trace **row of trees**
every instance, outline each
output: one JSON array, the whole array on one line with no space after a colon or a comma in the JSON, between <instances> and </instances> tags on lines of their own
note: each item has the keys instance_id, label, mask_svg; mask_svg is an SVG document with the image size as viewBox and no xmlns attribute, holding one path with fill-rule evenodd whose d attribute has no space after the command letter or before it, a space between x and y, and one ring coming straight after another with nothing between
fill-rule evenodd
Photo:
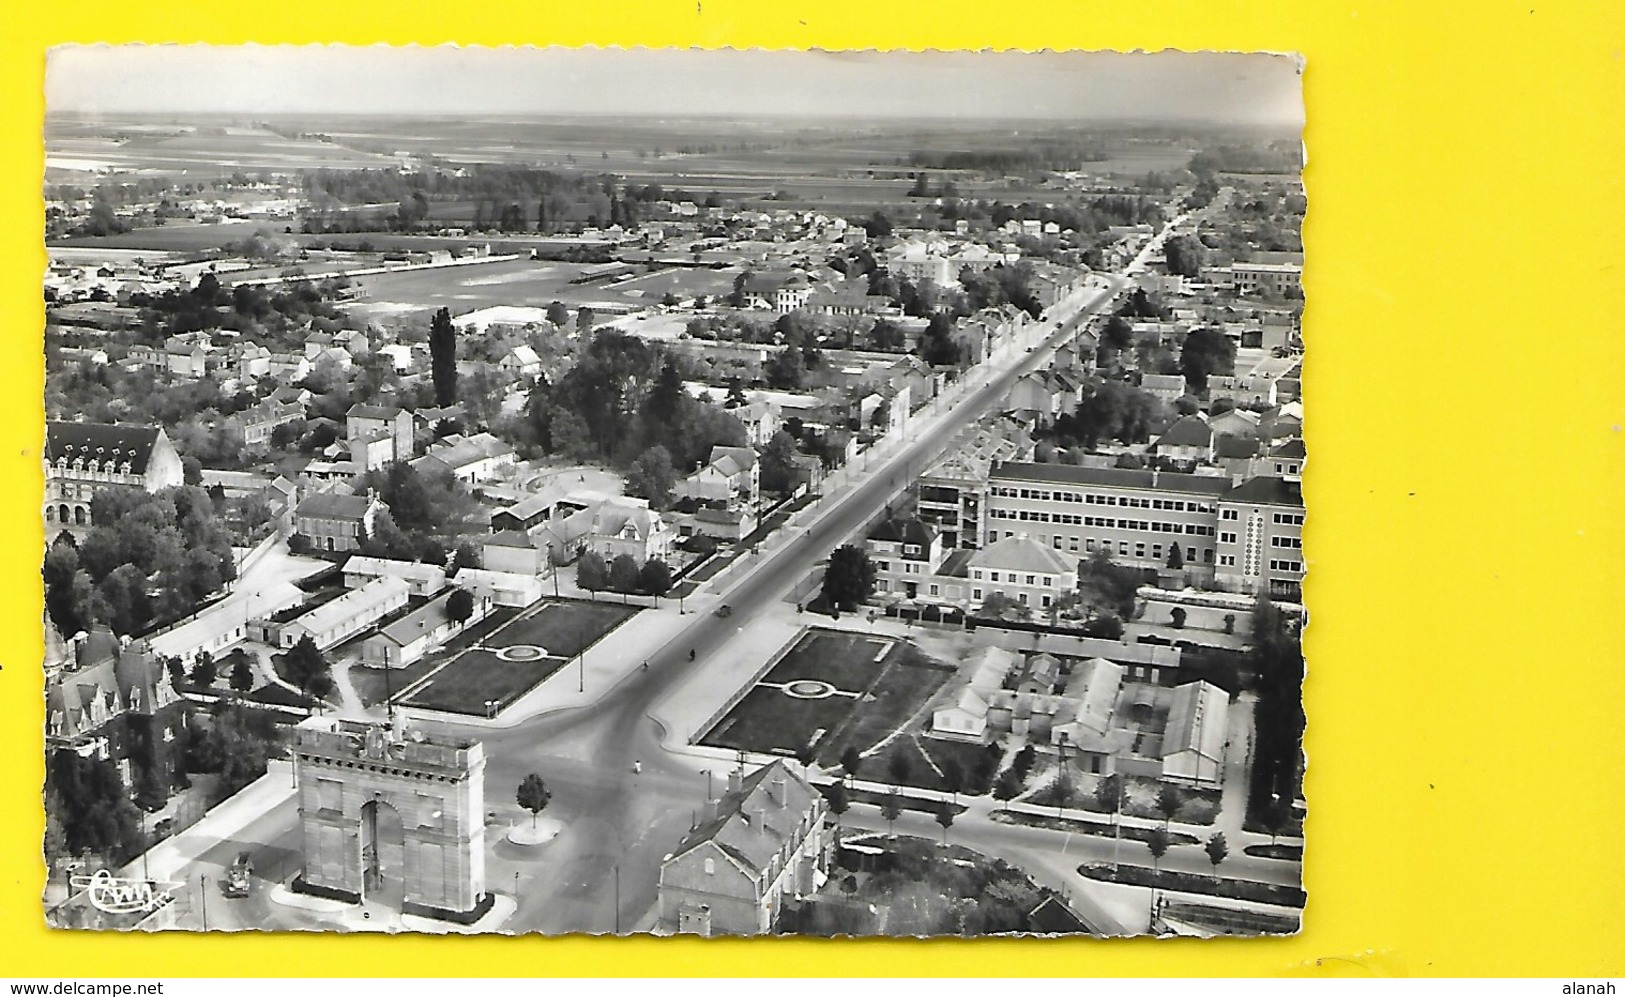
<instances>
[{"instance_id":1,"label":"row of trees","mask_svg":"<svg viewBox=\"0 0 1625 997\"><path fill-rule=\"evenodd\" d=\"M659 558L650 558L641 564L629 554L622 554L608 562L596 551L587 551L581 555L576 565L577 583L582 589L592 592L607 590L627 594L641 594L659 597L667 593L673 585L673 574L669 565Z\"/></svg>"}]
</instances>

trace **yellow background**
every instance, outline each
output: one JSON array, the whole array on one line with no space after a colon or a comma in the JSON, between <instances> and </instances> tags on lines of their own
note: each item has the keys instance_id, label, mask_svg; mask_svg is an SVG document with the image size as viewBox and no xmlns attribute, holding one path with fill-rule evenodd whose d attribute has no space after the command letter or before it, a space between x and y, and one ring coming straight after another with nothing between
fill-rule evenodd
<instances>
[{"instance_id":1,"label":"yellow background","mask_svg":"<svg viewBox=\"0 0 1625 997\"><path fill-rule=\"evenodd\" d=\"M0 858L0 975L755 974L1463 974L1588 976L1625 970L1625 428L1625 3L1597 2L1349 2L745 3L716 0L638 4L291 0L14 3L0 38L5 178L0 184L3 452L0 510L8 527L0 576L0 744L4 773ZM1306 930L1286 940L885 942L467 939L272 936L122 937L47 932L40 917L40 486L41 83L49 45L97 41L638 44L653 46L1270 49L1306 55L1309 447L1309 799Z\"/></svg>"}]
</instances>

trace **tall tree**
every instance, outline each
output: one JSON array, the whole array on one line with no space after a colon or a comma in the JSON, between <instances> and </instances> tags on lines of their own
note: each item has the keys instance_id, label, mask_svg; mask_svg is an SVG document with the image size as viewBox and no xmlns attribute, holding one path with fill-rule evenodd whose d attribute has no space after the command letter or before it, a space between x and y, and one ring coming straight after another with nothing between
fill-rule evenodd
<instances>
[{"instance_id":1,"label":"tall tree","mask_svg":"<svg viewBox=\"0 0 1625 997\"><path fill-rule=\"evenodd\" d=\"M1222 832L1216 832L1204 843L1204 849L1214 869L1215 878L1217 878L1217 870L1220 863L1228 856L1228 845Z\"/></svg>"},{"instance_id":2,"label":"tall tree","mask_svg":"<svg viewBox=\"0 0 1625 997\"><path fill-rule=\"evenodd\" d=\"M626 480L628 494L647 499L653 509L664 510L670 507L677 477L670 453L664 446L656 445L645 450L627 471Z\"/></svg>"},{"instance_id":3,"label":"tall tree","mask_svg":"<svg viewBox=\"0 0 1625 997\"><path fill-rule=\"evenodd\" d=\"M853 780L863 761L863 757L856 745L849 744L842 751L840 758L840 763L848 783Z\"/></svg>"},{"instance_id":4,"label":"tall tree","mask_svg":"<svg viewBox=\"0 0 1625 997\"><path fill-rule=\"evenodd\" d=\"M764 493L783 494L790 492L794 482L794 457L798 453L795 439L783 430L778 430L770 439L762 451L760 459L760 487Z\"/></svg>"},{"instance_id":5,"label":"tall tree","mask_svg":"<svg viewBox=\"0 0 1625 997\"><path fill-rule=\"evenodd\" d=\"M230 685L233 691L242 694L249 692L254 686L254 672L250 658L245 655L238 658L230 675Z\"/></svg>"},{"instance_id":6,"label":"tall tree","mask_svg":"<svg viewBox=\"0 0 1625 997\"><path fill-rule=\"evenodd\" d=\"M830 606L848 611L854 610L871 596L874 590L876 573L874 565L863 548L852 545L845 545L832 552L824 577L822 591L823 598Z\"/></svg>"},{"instance_id":7,"label":"tall tree","mask_svg":"<svg viewBox=\"0 0 1625 997\"><path fill-rule=\"evenodd\" d=\"M445 609L447 617L453 622L459 624L465 623L472 617L475 605L474 595L465 589L457 588L448 596Z\"/></svg>"},{"instance_id":8,"label":"tall tree","mask_svg":"<svg viewBox=\"0 0 1625 997\"><path fill-rule=\"evenodd\" d=\"M888 833L894 837L894 822L901 814L901 805L897 794L894 792L887 795L881 807L881 815L888 825Z\"/></svg>"},{"instance_id":9,"label":"tall tree","mask_svg":"<svg viewBox=\"0 0 1625 997\"><path fill-rule=\"evenodd\" d=\"M328 662L311 637L306 634L287 653L284 660L285 677L304 694L320 699L331 692L333 683Z\"/></svg>"},{"instance_id":10,"label":"tall tree","mask_svg":"<svg viewBox=\"0 0 1625 997\"><path fill-rule=\"evenodd\" d=\"M576 565L577 585L590 593L606 589L610 584L610 575L609 568L602 556L595 551L587 551L581 555Z\"/></svg>"},{"instance_id":11,"label":"tall tree","mask_svg":"<svg viewBox=\"0 0 1625 997\"><path fill-rule=\"evenodd\" d=\"M456 333L448 308L441 308L434 315L430 325L429 342L431 357L431 375L435 393L436 404L443 407L455 404L458 396L457 381L457 354Z\"/></svg>"},{"instance_id":12,"label":"tall tree","mask_svg":"<svg viewBox=\"0 0 1625 997\"><path fill-rule=\"evenodd\" d=\"M937 823L941 826L943 835L942 840L943 845L947 845L947 832L954 822L955 816L955 806L946 801L940 801L935 816Z\"/></svg>"},{"instance_id":13,"label":"tall tree","mask_svg":"<svg viewBox=\"0 0 1625 997\"><path fill-rule=\"evenodd\" d=\"M1187 335L1182 346L1179 360L1180 370L1185 377L1192 393L1200 395L1206 393L1208 378L1212 375L1229 375L1234 372L1236 347L1227 335L1217 329L1196 329Z\"/></svg>"},{"instance_id":14,"label":"tall tree","mask_svg":"<svg viewBox=\"0 0 1625 997\"><path fill-rule=\"evenodd\" d=\"M537 816L547 807L551 799L551 794L539 774L530 772L520 783L516 792L516 800L519 806L532 813L534 829Z\"/></svg>"},{"instance_id":15,"label":"tall tree","mask_svg":"<svg viewBox=\"0 0 1625 997\"><path fill-rule=\"evenodd\" d=\"M831 813L835 815L836 821L835 841L838 849L840 842L840 826L841 818L850 806L850 796L844 783L839 780L829 786L827 794L827 804Z\"/></svg>"},{"instance_id":16,"label":"tall tree","mask_svg":"<svg viewBox=\"0 0 1625 997\"><path fill-rule=\"evenodd\" d=\"M664 560L657 558L648 558L641 567L638 574L638 588L644 593L658 597L669 591L672 585L672 570Z\"/></svg>"},{"instance_id":17,"label":"tall tree","mask_svg":"<svg viewBox=\"0 0 1625 997\"><path fill-rule=\"evenodd\" d=\"M614 558L609 567L609 587L616 592L628 593L636 591L639 587L640 573L640 565L632 555L623 553Z\"/></svg>"}]
</instances>

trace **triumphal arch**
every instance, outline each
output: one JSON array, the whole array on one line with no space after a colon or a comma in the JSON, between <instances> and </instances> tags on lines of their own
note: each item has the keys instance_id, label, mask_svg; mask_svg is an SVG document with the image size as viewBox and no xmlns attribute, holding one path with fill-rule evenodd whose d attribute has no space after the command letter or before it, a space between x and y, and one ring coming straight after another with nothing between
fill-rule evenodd
<instances>
[{"instance_id":1,"label":"triumphal arch","mask_svg":"<svg viewBox=\"0 0 1625 997\"><path fill-rule=\"evenodd\" d=\"M320 728L298 728L294 752L305 869L292 886L298 891L353 903L378 902L411 914L471 924L491 908L494 899L485 889L483 780L485 760L482 744L473 740L430 735L411 729L398 717L387 725L337 721Z\"/></svg>"}]
</instances>

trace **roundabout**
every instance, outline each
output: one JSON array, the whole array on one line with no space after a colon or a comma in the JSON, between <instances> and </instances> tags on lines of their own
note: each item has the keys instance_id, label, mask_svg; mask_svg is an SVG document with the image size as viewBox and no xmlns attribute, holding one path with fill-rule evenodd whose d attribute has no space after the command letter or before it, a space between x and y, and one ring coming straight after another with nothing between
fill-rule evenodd
<instances>
[{"instance_id":1,"label":"roundabout","mask_svg":"<svg viewBox=\"0 0 1625 997\"><path fill-rule=\"evenodd\" d=\"M782 689L785 695L799 699L823 699L834 695L839 691L831 684L822 680L806 679L799 679L783 684Z\"/></svg>"},{"instance_id":2,"label":"roundabout","mask_svg":"<svg viewBox=\"0 0 1625 997\"><path fill-rule=\"evenodd\" d=\"M541 818L532 821L528 820L512 825L504 836L508 842L523 847L536 847L547 843L554 839L563 828L562 822L555 819Z\"/></svg>"},{"instance_id":3,"label":"roundabout","mask_svg":"<svg viewBox=\"0 0 1625 997\"><path fill-rule=\"evenodd\" d=\"M502 661L515 662L523 662L536 661L548 656L547 650L539 645L529 644L519 644L497 649L490 649L493 654Z\"/></svg>"}]
</instances>

